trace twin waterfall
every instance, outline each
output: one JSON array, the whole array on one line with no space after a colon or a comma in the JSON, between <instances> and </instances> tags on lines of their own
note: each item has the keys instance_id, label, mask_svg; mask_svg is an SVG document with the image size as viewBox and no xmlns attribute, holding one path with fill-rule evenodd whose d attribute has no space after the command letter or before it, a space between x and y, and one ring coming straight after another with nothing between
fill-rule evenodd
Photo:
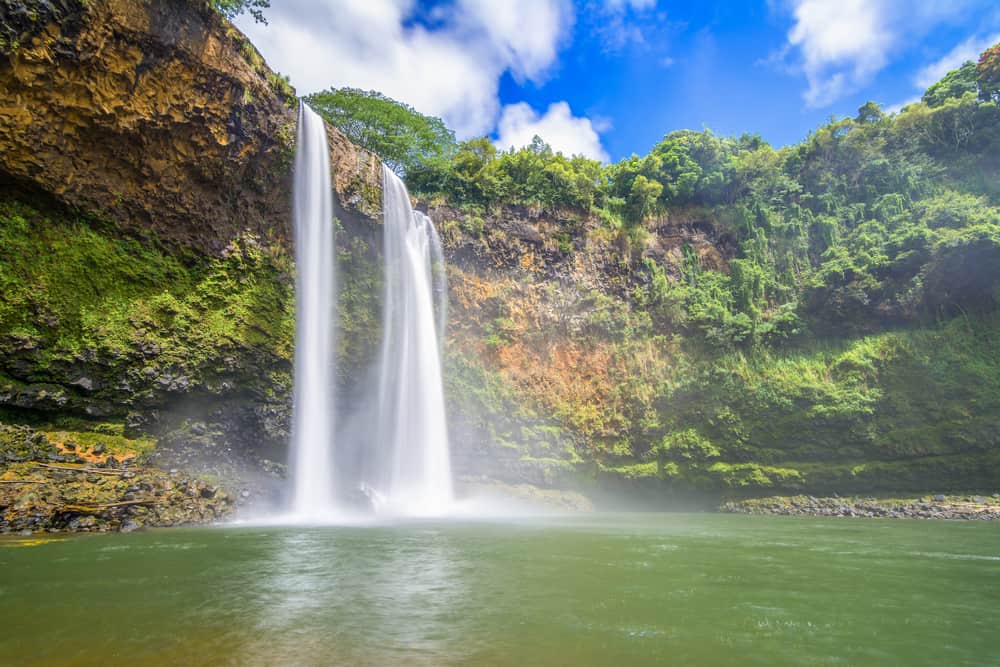
<instances>
[{"instance_id":1,"label":"twin waterfall","mask_svg":"<svg viewBox=\"0 0 1000 667\"><path fill-rule=\"evenodd\" d=\"M384 252L385 256L384 323L379 395L380 433L371 478L373 488L384 493L384 502L391 513L443 514L452 497L451 478L440 359L445 303L444 262L437 233L429 217L411 208L408 194L403 183L387 166L383 165ZM435 317L435 291L438 297L440 319Z\"/></svg>"},{"instance_id":2,"label":"twin waterfall","mask_svg":"<svg viewBox=\"0 0 1000 667\"><path fill-rule=\"evenodd\" d=\"M452 485L440 357L445 325L447 288L441 244L430 218L412 209L404 183L383 164L384 257L383 334L377 394L371 399L378 407L375 444L362 452L362 463L355 479L345 479L336 468L335 400L336 380L335 329L336 308L334 222L328 146L324 121L304 103L300 107L294 186L294 222L297 266L295 376L291 457L293 518L308 522L332 521L346 514L345 499L363 494L374 511L394 515L431 516L446 513L452 501Z\"/></svg>"},{"instance_id":3,"label":"twin waterfall","mask_svg":"<svg viewBox=\"0 0 1000 667\"><path fill-rule=\"evenodd\" d=\"M296 266L296 324L292 442L289 464L294 478L292 505L294 514L305 519L321 519L331 514L336 506L334 463L335 357L334 323L335 317L335 252L329 154L325 126L321 118L306 105L300 104L294 179L294 223Z\"/></svg>"}]
</instances>

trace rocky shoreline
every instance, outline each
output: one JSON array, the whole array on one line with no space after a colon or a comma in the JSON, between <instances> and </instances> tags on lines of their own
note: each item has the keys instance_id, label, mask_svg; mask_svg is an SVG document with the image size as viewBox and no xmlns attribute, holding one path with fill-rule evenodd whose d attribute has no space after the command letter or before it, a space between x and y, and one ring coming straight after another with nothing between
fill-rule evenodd
<instances>
[{"instance_id":1,"label":"rocky shoreline","mask_svg":"<svg viewBox=\"0 0 1000 667\"><path fill-rule=\"evenodd\" d=\"M130 532L141 528L210 523L230 517L249 492L225 489L209 480L185 473L177 469L165 470L145 465L143 457L120 451L112 453L104 442L87 446L71 441L61 441L28 427L0 425L0 533L81 532Z\"/></svg>"},{"instance_id":2,"label":"rocky shoreline","mask_svg":"<svg viewBox=\"0 0 1000 667\"><path fill-rule=\"evenodd\" d=\"M1000 493L993 493L988 496L976 494L968 495L946 495L942 494L912 498L839 497L783 496L727 501L720 506L719 512L762 515L887 518L892 519L989 520L1000 520Z\"/></svg>"}]
</instances>

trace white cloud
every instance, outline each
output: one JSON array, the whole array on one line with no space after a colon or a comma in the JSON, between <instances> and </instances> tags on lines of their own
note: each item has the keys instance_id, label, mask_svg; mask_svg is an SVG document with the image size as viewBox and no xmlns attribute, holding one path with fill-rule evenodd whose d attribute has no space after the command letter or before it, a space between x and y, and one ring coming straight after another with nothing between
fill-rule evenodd
<instances>
[{"instance_id":1,"label":"white cloud","mask_svg":"<svg viewBox=\"0 0 1000 667\"><path fill-rule=\"evenodd\" d=\"M521 81L541 82L556 60L560 43L573 23L573 9L567 0L457 0L454 4L441 6L431 15L433 29L412 20L418 8L414 0L286 0L275 2L267 14L269 25L260 25L245 17L237 21L275 70L288 74L301 95L328 88L346 86L376 90L407 103L423 113L442 117L462 138L490 133L499 112L498 86L500 77L508 70Z\"/></svg>"},{"instance_id":2,"label":"white cloud","mask_svg":"<svg viewBox=\"0 0 1000 667\"><path fill-rule=\"evenodd\" d=\"M888 51L894 44L896 36L889 29L880 3L863 0L843 0L837 3L826 0L801 0L794 9L795 23L788 36L788 43L801 52L802 68L809 84L804 97L809 106L826 106L843 94L850 88L864 82L886 64Z\"/></svg>"},{"instance_id":3,"label":"white cloud","mask_svg":"<svg viewBox=\"0 0 1000 667\"><path fill-rule=\"evenodd\" d=\"M972 36L961 42L939 59L921 68L914 77L913 82L915 87L921 92L906 100L889 106L885 109L887 113L897 113L907 106L922 101L922 92L941 79L950 71L958 68L967 61L976 62L982 51L1000 41L1000 32L991 36L983 38Z\"/></svg>"},{"instance_id":4,"label":"white cloud","mask_svg":"<svg viewBox=\"0 0 1000 667\"><path fill-rule=\"evenodd\" d=\"M581 155L604 162L610 158L600 142L599 129L589 118L573 116L569 104L564 101L551 104L546 112L540 115L525 102L504 106L498 126L498 137L495 143L502 149L529 145L535 136L539 136L555 150L568 156Z\"/></svg>"},{"instance_id":5,"label":"white cloud","mask_svg":"<svg viewBox=\"0 0 1000 667\"><path fill-rule=\"evenodd\" d=\"M972 36L957 45L950 51L938 60L922 68L914 78L915 85L921 89L925 89L938 81L950 71L958 68L967 61L978 62L979 55L992 45L1000 41L1000 32L991 36L984 38Z\"/></svg>"},{"instance_id":6,"label":"white cloud","mask_svg":"<svg viewBox=\"0 0 1000 667\"><path fill-rule=\"evenodd\" d=\"M509 65L516 77L537 80L556 59L558 42L573 21L573 13L570 6L562 0L504 0L500 3L493 0L458 0L456 12L459 21L469 35L479 35L492 45L502 62Z\"/></svg>"},{"instance_id":7,"label":"white cloud","mask_svg":"<svg viewBox=\"0 0 1000 667\"><path fill-rule=\"evenodd\" d=\"M604 5L609 9L615 11L622 11L628 8L639 11L653 8L656 4L657 0L604 0Z\"/></svg>"},{"instance_id":8,"label":"white cloud","mask_svg":"<svg viewBox=\"0 0 1000 667\"><path fill-rule=\"evenodd\" d=\"M803 98L810 107L823 107L869 83L873 77L885 67L898 52L913 44L936 26L953 21L971 6L985 4L982 0L788 0L784 5L790 7L794 22L787 36L787 44L781 56L797 55L795 68L804 74L809 84Z\"/></svg>"}]
</instances>

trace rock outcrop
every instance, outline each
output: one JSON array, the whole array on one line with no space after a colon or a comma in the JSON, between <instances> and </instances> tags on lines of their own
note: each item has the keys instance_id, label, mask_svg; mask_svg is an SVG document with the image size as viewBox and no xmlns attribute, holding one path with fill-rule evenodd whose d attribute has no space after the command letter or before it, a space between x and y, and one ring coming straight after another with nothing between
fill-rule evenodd
<instances>
[{"instance_id":1,"label":"rock outcrop","mask_svg":"<svg viewBox=\"0 0 1000 667\"><path fill-rule=\"evenodd\" d=\"M138 0L3 0L0 9L0 183L13 188L44 191L68 205L142 235L214 255L246 231L262 238L287 239L297 100L287 81L267 68L258 52L234 26L197 0L146 3ZM377 158L351 144L342 134L329 127L333 175L344 212L373 216L379 209L379 166Z\"/></svg>"}]
</instances>

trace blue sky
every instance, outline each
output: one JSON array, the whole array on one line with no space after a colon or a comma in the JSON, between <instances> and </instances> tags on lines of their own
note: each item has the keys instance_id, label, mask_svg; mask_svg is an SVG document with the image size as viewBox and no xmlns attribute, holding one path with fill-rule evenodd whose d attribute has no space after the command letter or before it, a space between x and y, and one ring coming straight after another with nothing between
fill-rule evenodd
<instances>
[{"instance_id":1,"label":"blue sky","mask_svg":"<svg viewBox=\"0 0 1000 667\"><path fill-rule=\"evenodd\" d=\"M1000 39L1000 5L994 0L752 0L741 2L684 2L657 0L272 0L266 27L244 17L237 21L274 68L289 75L301 95L336 85L379 90L426 113L444 118L462 138L487 134L503 147L527 143L536 132L565 153L580 153L607 161L645 153L670 130L706 127L720 134L758 133L777 147L798 141L831 116L851 115L868 99L894 109L917 98L928 83Z\"/></svg>"}]
</instances>

